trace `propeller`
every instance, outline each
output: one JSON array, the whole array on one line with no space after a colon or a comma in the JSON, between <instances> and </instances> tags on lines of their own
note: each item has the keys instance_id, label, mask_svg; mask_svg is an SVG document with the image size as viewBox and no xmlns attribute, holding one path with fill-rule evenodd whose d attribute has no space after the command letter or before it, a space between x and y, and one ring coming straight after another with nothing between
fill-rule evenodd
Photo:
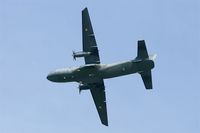
<instances>
[{"instance_id":1,"label":"propeller","mask_svg":"<svg viewBox=\"0 0 200 133\"><path fill-rule=\"evenodd\" d=\"M71 52L74 54L72 54L74 62L76 59L75 54L76 54L74 50Z\"/></svg>"},{"instance_id":2,"label":"propeller","mask_svg":"<svg viewBox=\"0 0 200 133\"><path fill-rule=\"evenodd\" d=\"M80 84L82 84L82 82L79 82L79 86L78 87L79 91L79 95L80 95L82 90L81 91Z\"/></svg>"},{"instance_id":3,"label":"propeller","mask_svg":"<svg viewBox=\"0 0 200 133\"><path fill-rule=\"evenodd\" d=\"M80 95L82 90L79 88L79 95Z\"/></svg>"}]
</instances>

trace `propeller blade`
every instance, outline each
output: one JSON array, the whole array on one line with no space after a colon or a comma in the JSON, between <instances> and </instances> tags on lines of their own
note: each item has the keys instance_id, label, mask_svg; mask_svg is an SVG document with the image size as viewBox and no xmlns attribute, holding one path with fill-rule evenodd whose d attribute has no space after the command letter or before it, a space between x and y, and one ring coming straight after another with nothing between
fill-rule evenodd
<instances>
[{"instance_id":1,"label":"propeller blade","mask_svg":"<svg viewBox=\"0 0 200 133\"><path fill-rule=\"evenodd\" d=\"M75 51L72 51L73 54L72 55L74 60L76 60L75 53L76 55Z\"/></svg>"}]
</instances>

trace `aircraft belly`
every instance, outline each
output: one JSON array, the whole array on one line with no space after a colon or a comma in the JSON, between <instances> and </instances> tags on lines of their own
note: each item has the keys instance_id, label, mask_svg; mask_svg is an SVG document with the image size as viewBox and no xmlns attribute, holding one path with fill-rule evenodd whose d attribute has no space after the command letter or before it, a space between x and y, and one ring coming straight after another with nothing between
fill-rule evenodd
<instances>
[{"instance_id":1,"label":"aircraft belly","mask_svg":"<svg viewBox=\"0 0 200 133\"><path fill-rule=\"evenodd\" d=\"M56 75L52 77L51 81L56 82L61 82L59 83L66 82L71 82L75 81L74 78L76 78L72 75L60 74L61 75Z\"/></svg>"},{"instance_id":2,"label":"aircraft belly","mask_svg":"<svg viewBox=\"0 0 200 133\"><path fill-rule=\"evenodd\" d=\"M102 77L105 78L111 78L121 76L130 74L138 72L137 71L137 64L135 64L131 62L124 62L126 63L122 63L114 65L109 65L104 69L102 71Z\"/></svg>"},{"instance_id":3,"label":"aircraft belly","mask_svg":"<svg viewBox=\"0 0 200 133\"><path fill-rule=\"evenodd\" d=\"M93 71L84 70L82 71L77 72L73 75L77 78L74 79L78 82L82 82L80 81L90 83L91 81L91 83L95 81L97 81L101 78L98 71L97 70Z\"/></svg>"}]
</instances>

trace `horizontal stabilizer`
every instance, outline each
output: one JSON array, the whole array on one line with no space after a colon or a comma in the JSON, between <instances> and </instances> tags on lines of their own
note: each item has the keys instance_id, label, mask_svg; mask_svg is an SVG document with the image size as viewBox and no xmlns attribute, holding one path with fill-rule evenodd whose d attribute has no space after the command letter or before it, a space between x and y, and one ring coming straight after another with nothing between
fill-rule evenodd
<instances>
[{"instance_id":1,"label":"horizontal stabilizer","mask_svg":"<svg viewBox=\"0 0 200 133\"><path fill-rule=\"evenodd\" d=\"M139 40L138 43L138 51L137 58L142 59L148 58L148 54L147 49L145 43L145 41L143 40Z\"/></svg>"},{"instance_id":2,"label":"horizontal stabilizer","mask_svg":"<svg viewBox=\"0 0 200 133\"><path fill-rule=\"evenodd\" d=\"M145 71L140 73L141 76L144 83L146 89L152 89L152 79L151 70L149 71Z\"/></svg>"}]
</instances>

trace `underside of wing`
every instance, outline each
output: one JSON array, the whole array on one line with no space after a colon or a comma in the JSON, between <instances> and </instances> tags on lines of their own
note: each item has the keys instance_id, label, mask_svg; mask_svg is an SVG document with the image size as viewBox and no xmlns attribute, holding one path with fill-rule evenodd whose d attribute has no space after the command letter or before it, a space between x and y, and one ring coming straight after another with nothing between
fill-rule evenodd
<instances>
[{"instance_id":1,"label":"underside of wing","mask_svg":"<svg viewBox=\"0 0 200 133\"><path fill-rule=\"evenodd\" d=\"M83 50L84 52L88 52L91 53L87 56L85 56L85 63L88 64L99 64L100 62L99 54L98 49L96 42L94 33L92 27L92 26L89 15L88 10L86 7L82 12L82 36L83 46Z\"/></svg>"},{"instance_id":2,"label":"underside of wing","mask_svg":"<svg viewBox=\"0 0 200 133\"><path fill-rule=\"evenodd\" d=\"M101 81L97 83L93 83L93 85L92 85L90 90L95 104L97 110L102 123L103 124L107 126L108 126L107 110L106 103L105 88L103 80L101 80Z\"/></svg>"}]
</instances>

